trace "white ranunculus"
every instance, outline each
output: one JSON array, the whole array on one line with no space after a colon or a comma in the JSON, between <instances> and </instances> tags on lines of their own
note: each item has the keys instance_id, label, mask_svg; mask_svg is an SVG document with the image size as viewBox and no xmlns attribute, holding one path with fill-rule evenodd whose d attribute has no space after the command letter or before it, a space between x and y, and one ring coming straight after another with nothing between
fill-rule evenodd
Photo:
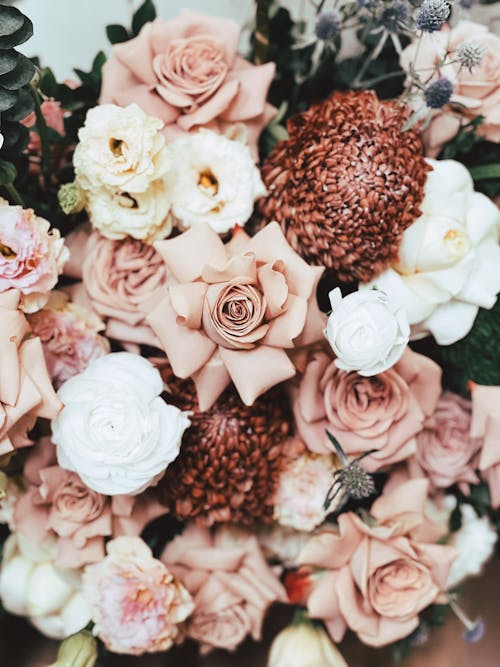
<instances>
[{"instance_id":1,"label":"white ranunculus","mask_svg":"<svg viewBox=\"0 0 500 667\"><path fill-rule=\"evenodd\" d=\"M82 629L91 619L91 608L80 592L81 578L81 571L59 568L54 565L57 549L57 541L52 538L46 540L40 545L32 544L18 533L12 533L4 544L2 563L0 573L0 599L5 609L11 613L28 617L31 623L44 634L55 639L62 639Z\"/></svg>"},{"instance_id":2,"label":"white ranunculus","mask_svg":"<svg viewBox=\"0 0 500 667\"><path fill-rule=\"evenodd\" d=\"M290 625L280 632L273 641L268 658L267 667L348 667L341 654L331 640L323 627L305 622Z\"/></svg>"},{"instance_id":3,"label":"white ranunculus","mask_svg":"<svg viewBox=\"0 0 500 667\"><path fill-rule=\"evenodd\" d=\"M178 454L183 433L190 423L187 414L168 404L159 396L163 388L161 376L148 360L131 353L121 352L109 354L95 360L81 373L71 378L59 389L58 395L65 406L52 423L52 440L57 446L57 456L60 467L77 473L88 487L106 495L137 494L156 481Z\"/></svg>"},{"instance_id":4,"label":"white ranunculus","mask_svg":"<svg viewBox=\"0 0 500 667\"><path fill-rule=\"evenodd\" d=\"M225 233L236 225L244 225L251 216L255 200L266 193L259 171L252 158L248 146L219 134L205 130L181 138L170 144L173 160L172 168L166 178L169 188L169 196L172 203L172 210L183 230L200 223L206 222L218 233Z\"/></svg>"},{"instance_id":5,"label":"white ranunculus","mask_svg":"<svg viewBox=\"0 0 500 667\"><path fill-rule=\"evenodd\" d=\"M76 147L73 160L77 181L84 190L92 190L104 187L130 193L144 193L153 181L163 177L170 167L169 153L165 146L165 140L160 131L163 126L162 121L146 114L135 103L124 108L111 104L104 104L89 110L84 125L78 132L79 143Z\"/></svg>"},{"instance_id":6,"label":"white ranunculus","mask_svg":"<svg viewBox=\"0 0 500 667\"><path fill-rule=\"evenodd\" d=\"M369 377L383 372L399 361L408 343L410 331L405 309L394 305L385 293L375 289L364 289L350 294L343 298L340 289L336 288L329 295L332 308L327 324L325 334L336 356L335 363L342 370L357 372L361 375Z\"/></svg>"},{"instance_id":7,"label":"white ranunculus","mask_svg":"<svg viewBox=\"0 0 500 667\"><path fill-rule=\"evenodd\" d=\"M464 166L453 160L428 160L434 170L429 173L425 189L425 196L421 205L422 215L404 232L398 262L369 284L384 291L400 306L406 308L413 340L432 333L439 344L448 345L464 337L471 329L479 308L492 309L500 288L500 248L499 243L500 213L496 205L484 195L474 191L470 174Z\"/></svg>"},{"instance_id":8,"label":"white ranunculus","mask_svg":"<svg viewBox=\"0 0 500 667\"><path fill-rule=\"evenodd\" d=\"M462 526L456 533L452 533L449 543L456 549L458 554L451 567L447 583L447 588L453 588L469 577L480 574L484 565L493 554L497 538L497 533L487 516L479 517L472 506L467 504L462 504L460 508L462 517Z\"/></svg>"},{"instance_id":9,"label":"white ranunculus","mask_svg":"<svg viewBox=\"0 0 500 667\"><path fill-rule=\"evenodd\" d=\"M172 231L172 220L170 214L170 202L166 193L164 181L160 179L151 183L150 187L144 193L134 194L118 192L104 188L87 192L87 209L91 223L104 236L111 239L123 239L128 235L132 237L149 243L166 238Z\"/></svg>"}]
</instances>

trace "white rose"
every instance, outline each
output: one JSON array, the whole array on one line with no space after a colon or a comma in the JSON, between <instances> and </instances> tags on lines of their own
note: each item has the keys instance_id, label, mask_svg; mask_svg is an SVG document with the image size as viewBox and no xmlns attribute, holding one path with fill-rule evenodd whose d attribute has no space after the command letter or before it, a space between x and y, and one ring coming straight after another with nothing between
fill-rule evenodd
<instances>
[{"instance_id":1,"label":"white rose","mask_svg":"<svg viewBox=\"0 0 500 667\"><path fill-rule=\"evenodd\" d=\"M322 626L314 625L309 622L291 624L280 632L273 641L267 663L267 667L349 667L331 640Z\"/></svg>"},{"instance_id":2,"label":"white rose","mask_svg":"<svg viewBox=\"0 0 500 667\"><path fill-rule=\"evenodd\" d=\"M170 202L166 193L164 181L160 179L152 183L144 193L131 194L102 188L87 193L87 209L91 223L104 236L111 239L123 239L128 235L132 237L149 243L166 238L171 233L172 227L172 222L170 214Z\"/></svg>"},{"instance_id":3,"label":"white rose","mask_svg":"<svg viewBox=\"0 0 500 667\"><path fill-rule=\"evenodd\" d=\"M163 388L161 376L148 360L131 353L122 352L109 354L93 361L83 372L69 379L57 393L65 406L52 423L52 440L56 444L59 465L68 470L76 472L88 487L106 495L137 494L156 481L178 454L183 433L190 423L185 413L165 403L159 395Z\"/></svg>"},{"instance_id":4,"label":"white rose","mask_svg":"<svg viewBox=\"0 0 500 667\"><path fill-rule=\"evenodd\" d=\"M185 229L197 224L206 222L218 233L225 233L236 225L244 225L252 214L255 200L266 193L259 171L252 158L248 146L208 130L200 131L174 141L170 146L173 157L173 166L167 177L173 212L181 227Z\"/></svg>"},{"instance_id":5,"label":"white rose","mask_svg":"<svg viewBox=\"0 0 500 667\"><path fill-rule=\"evenodd\" d=\"M470 174L464 166L453 160L427 160L434 168L428 175L422 207L422 215L403 234L399 262L369 283L385 292L401 307L405 308L411 327L412 338L416 339L432 333L439 344L448 345L464 337L471 329L479 308L492 309L500 288L500 255L499 238L500 212L494 203L484 195L474 191Z\"/></svg>"},{"instance_id":6,"label":"white rose","mask_svg":"<svg viewBox=\"0 0 500 667\"><path fill-rule=\"evenodd\" d=\"M141 193L146 191L152 182L164 176L170 166L169 154L165 147L165 140L160 131L163 126L162 120L146 115L135 103L123 108L108 103L88 110L84 126L78 131L79 143L75 150L73 161L78 183L85 191L105 187L131 193Z\"/></svg>"},{"instance_id":7,"label":"white rose","mask_svg":"<svg viewBox=\"0 0 500 667\"><path fill-rule=\"evenodd\" d=\"M91 608L80 592L81 580L81 571L58 568L54 565L57 549L57 541L51 538L38 545L33 544L17 533L12 533L4 544L2 563L0 573L0 598L5 609L11 613L28 617L31 623L44 634L55 639L62 639L82 629L91 619Z\"/></svg>"},{"instance_id":8,"label":"white rose","mask_svg":"<svg viewBox=\"0 0 500 667\"><path fill-rule=\"evenodd\" d=\"M372 289L366 289L350 294L343 298L340 289L336 288L329 295L332 308L332 312L328 319L325 334L336 356L335 363L342 370L355 371L364 376L373 376L386 370L399 361L408 343L410 331L407 317L403 308L395 306L384 292Z\"/></svg>"}]
</instances>

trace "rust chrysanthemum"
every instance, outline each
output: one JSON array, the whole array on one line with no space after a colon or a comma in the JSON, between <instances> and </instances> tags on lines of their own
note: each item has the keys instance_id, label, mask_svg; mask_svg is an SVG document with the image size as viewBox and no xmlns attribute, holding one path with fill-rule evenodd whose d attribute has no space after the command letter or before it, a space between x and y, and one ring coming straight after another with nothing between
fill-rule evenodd
<instances>
[{"instance_id":1,"label":"rust chrysanthemum","mask_svg":"<svg viewBox=\"0 0 500 667\"><path fill-rule=\"evenodd\" d=\"M290 244L308 263L325 265L331 275L344 282L369 281L397 259L402 233L420 214L419 206L423 198L426 175L430 168L425 161L419 132L415 129L402 132L402 127L410 111L397 101L379 101L372 91L335 92L330 98L291 118L287 126L289 138L279 143L262 165L262 175L269 195L261 200L259 208L264 223L278 221Z\"/></svg>"},{"instance_id":2,"label":"rust chrysanthemum","mask_svg":"<svg viewBox=\"0 0 500 667\"><path fill-rule=\"evenodd\" d=\"M258 521L272 522L274 490L286 461L282 455L284 445L291 431L291 417L287 396L278 386L256 400L252 406L244 406L233 386L228 387L214 405L205 412L199 412L194 384L190 379L180 380L174 377L169 367L165 366L159 369L169 388L168 401L182 409L191 411L191 427L184 433L180 455L169 467L159 485L161 499L178 519L193 519L199 524L208 526L222 522L249 524Z\"/></svg>"}]
</instances>

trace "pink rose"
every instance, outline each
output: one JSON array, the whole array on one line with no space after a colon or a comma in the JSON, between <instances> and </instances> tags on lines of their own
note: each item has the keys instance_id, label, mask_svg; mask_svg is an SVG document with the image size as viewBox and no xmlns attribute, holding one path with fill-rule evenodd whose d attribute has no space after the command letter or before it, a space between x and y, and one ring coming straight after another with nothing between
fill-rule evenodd
<instances>
[{"instance_id":1,"label":"pink rose","mask_svg":"<svg viewBox=\"0 0 500 667\"><path fill-rule=\"evenodd\" d=\"M19 206L11 206L4 200L0 200L0 293L12 287L17 289L24 295L31 295L35 297L40 293L44 294L54 287L68 255L68 251L57 229L49 230L50 225L47 221L35 215L32 209L24 209Z\"/></svg>"},{"instance_id":2,"label":"pink rose","mask_svg":"<svg viewBox=\"0 0 500 667\"><path fill-rule=\"evenodd\" d=\"M101 562L87 566L83 579L83 593L92 607L92 619L95 623L94 632L112 652L134 655L168 650L181 634L179 626L191 613L194 605L188 592L162 563L153 557L150 548L138 537L120 537L106 544L107 556Z\"/></svg>"},{"instance_id":3,"label":"pink rose","mask_svg":"<svg viewBox=\"0 0 500 667\"><path fill-rule=\"evenodd\" d=\"M77 474L63 469L57 465L56 450L49 438L42 438L31 451L25 463L23 477L27 490L16 502L14 510L14 529L38 545L51 536L57 536L57 549L56 564L61 567L78 568L87 563L103 560L105 554L104 538L108 536L138 535L149 521L165 513L165 508L155 501L151 493L142 494L140 498L125 496L107 497L88 488Z\"/></svg>"},{"instance_id":4,"label":"pink rose","mask_svg":"<svg viewBox=\"0 0 500 667\"><path fill-rule=\"evenodd\" d=\"M110 351L109 342L97 333L105 326L92 312L74 303L69 303L63 294L59 292L52 292L48 305L38 312L28 316L33 332L38 335L42 343L45 359L49 373L56 387L60 385L70 378L84 370L92 360L104 355Z\"/></svg>"},{"instance_id":5,"label":"pink rose","mask_svg":"<svg viewBox=\"0 0 500 667\"><path fill-rule=\"evenodd\" d=\"M338 528L326 527L317 532L304 547L299 560L302 565L315 568L317 572L309 577L313 585L307 600L309 617L323 619L334 641L341 641L347 627L355 632L363 642L371 646L383 646L409 635L419 624L419 613L431 604L442 601L449 570L456 553L452 547L431 543L420 529L425 520L424 507L427 496L427 482L423 480L412 480L381 496L374 503L370 511L376 523L368 525L353 512L341 514L338 520Z\"/></svg>"},{"instance_id":6,"label":"pink rose","mask_svg":"<svg viewBox=\"0 0 500 667\"><path fill-rule=\"evenodd\" d=\"M206 224L200 223L174 239L156 242L155 247L166 263L172 281L165 296L147 318L165 350L175 375L182 378L192 377L196 385L201 410L208 410L232 379L243 402L249 406L263 393L275 385L295 375L296 370L287 352L320 340L326 319L319 311L316 300L316 285L324 269L310 266L291 249L277 224L272 222L250 239L241 228L235 233L231 242L225 245L214 230Z\"/></svg>"},{"instance_id":7,"label":"pink rose","mask_svg":"<svg viewBox=\"0 0 500 667\"><path fill-rule=\"evenodd\" d=\"M471 410L470 402L453 393L446 392L440 397L433 415L425 420L423 429L417 436L417 449L415 455L408 460L409 476L428 477L435 488L446 488L458 482L464 494L468 492L469 484L476 484L480 481L474 471L480 442L470 438Z\"/></svg>"},{"instance_id":8,"label":"pink rose","mask_svg":"<svg viewBox=\"0 0 500 667\"><path fill-rule=\"evenodd\" d=\"M260 639L263 619L269 605L277 600L285 601L285 592L278 579L267 564L255 536L236 529L219 528L212 534L209 529L190 524L181 535L168 544L161 558L172 572L181 580L194 598L194 610L186 625L187 636L199 642L203 653L215 648L234 650L249 633L256 640Z\"/></svg>"},{"instance_id":9,"label":"pink rose","mask_svg":"<svg viewBox=\"0 0 500 667\"><path fill-rule=\"evenodd\" d=\"M407 72L412 62L417 70L431 68L443 58L446 52L452 54L447 58L451 63L442 67L436 76L446 76L455 84L452 100L464 106L463 112L436 112L429 127L424 133L424 142L426 146L426 156L435 157L441 152L443 145L455 136L461 124L479 115L485 117L478 129L478 133L488 140L496 143L500 142L500 37L490 32L486 26L462 19L451 31L447 26L438 33L424 33L419 47L416 62L415 58L417 46L415 42L406 47L401 56L401 65ZM467 42L474 42L485 51L481 62L470 70L460 64L454 53L458 47Z\"/></svg>"},{"instance_id":10,"label":"pink rose","mask_svg":"<svg viewBox=\"0 0 500 667\"><path fill-rule=\"evenodd\" d=\"M19 310L20 294L18 290L9 290L0 294L0 455L8 453L15 448L31 444L26 432L32 428L37 417L55 418L63 406L54 392L46 367L39 338L26 338L30 330L23 313Z\"/></svg>"},{"instance_id":11,"label":"pink rose","mask_svg":"<svg viewBox=\"0 0 500 667\"><path fill-rule=\"evenodd\" d=\"M294 395L294 413L298 432L309 449L318 453L331 453L331 446L326 435L326 430L330 431L339 441L347 454L352 458L372 449L379 450L364 460L363 467L371 471L405 459L416 451L415 435L421 431L425 418L433 413L441 391L440 382L441 370L433 361L408 349L394 367L376 376L368 377L338 369L330 356L323 352L315 353L306 368L299 386Z\"/></svg>"},{"instance_id":12,"label":"pink rose","mask_svg":"<svg viewBox=\"0 0 500 667\"><path fill-rule=\"evenodd\" d=\"M500 386L482 386L470 381L469 386L472 397L472 407L471 438L480 440L481 446L479 468L489 487L492 507L496 509L500 507L500 414L499 410L500 402Z\"/></svg>"},{"instance_id":13,"label":"pink rose","mask_svg":"<svg viewBox=\"0 0 500 667\"><path fill-rule=\"evenodd\" d=\"M254 66L236 54L241 30L233 21L211 17L184 9L177 18L166 21L158 18L144 26L138 36L131 40L115 46L113 55L104 65L100 103L113 103L122 106L135 102L147 113L164 121L167 140L173 140L183 133L202 126L222 133L236 124L243 123L247 129L249 143L256 158L259 133L275 114L275 109L266 102L267 93L275 71L274 63Z\"/></svg>"}]
</instances>

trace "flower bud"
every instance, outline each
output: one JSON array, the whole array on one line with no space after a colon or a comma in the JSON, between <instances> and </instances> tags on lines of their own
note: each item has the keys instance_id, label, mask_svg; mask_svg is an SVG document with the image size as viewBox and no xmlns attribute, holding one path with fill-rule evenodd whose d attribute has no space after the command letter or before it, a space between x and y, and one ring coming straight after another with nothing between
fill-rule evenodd
<instances>
[{"instance_id":1,"label":"flower bud","mask_svg":"<svg viewBox=\"0 0 500 667\"><path fill-rule=\"evenodd\" d=\"M348 667L342 656L330 639L323 627L309 622L302 622L288 626L277 635L272 644L268 659L267 667Z\"/></svg>"},{"instance_id":2,"label":"flower bud","mask_svg":"<svg viewBox=\"0 0 500 667\"><path fill-rule=\"evenodd\" d=\"M96 641L91 632L84 630L69 637L62 642L59 649L57 659L50 667L94 667L97 660L97 652Z\"/></svg>"},{"instance_id":3,"label":"flower bud","mask_svg":"<svg viewBox=\"0 0 500 667\"><path fill-rule=\"evenodd\" d=\"M59 203L63 212L67 215L78 213L83 210L86 200L85 194L83 190L77 182L73 182L71 183L64 184L59 188L58 195Z\"/></svg>"}]
</instances>

